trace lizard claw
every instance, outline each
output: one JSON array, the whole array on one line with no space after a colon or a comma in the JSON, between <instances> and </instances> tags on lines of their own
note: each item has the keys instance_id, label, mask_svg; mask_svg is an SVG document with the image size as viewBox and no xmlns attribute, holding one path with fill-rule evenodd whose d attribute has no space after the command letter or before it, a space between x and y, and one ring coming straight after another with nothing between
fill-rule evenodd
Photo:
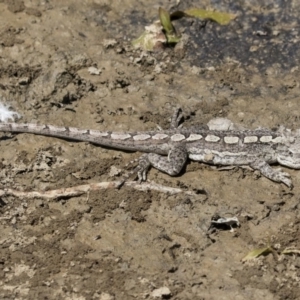
<instances>
[{"instance_id":1,"label":"lizard claw","mask_svg":"<svg viewBox=\"0 0 300 300\"><path fill-rule=\"evenodd\" d=\"M142 181L146 181L147 179L147 170L140 170L140 172L139 170L137 174L138 176L138 180L140 184Z\"/></svg>"},{"instance_id":2,"label":"lizard claw","mask_svg":"<svg viewBox=\"0 0 300 300\"><path fill-rule=\"evenodd\" d=\"M274 174L274 180L278 182L282 182L283 183L290 188L294 187L293 186L291 178L290 180L291 175L285 172L281 171L281 168L278 169L274 170L275 171Z\"/></svg>"}]
</instances>

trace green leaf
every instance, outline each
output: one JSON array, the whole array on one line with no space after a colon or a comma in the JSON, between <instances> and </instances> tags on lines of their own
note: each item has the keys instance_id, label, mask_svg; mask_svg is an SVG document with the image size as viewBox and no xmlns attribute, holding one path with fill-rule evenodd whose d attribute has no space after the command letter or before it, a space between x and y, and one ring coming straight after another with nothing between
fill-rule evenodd
<instances>
[{"instance_id":1,"label":"green leaf","mask_svg":"<svg viewBox=\"0 0 300 300\"><path fill-rule=\"evenodd\" d=\"M167 35L171 35L175 33L175 29L171 22L170 15L166 10L161 7L159 7L159 16L161 24Z\"/></svg>"},{"instance_id":2,"label":"green leaf","mask_svg":"<svg viewBox=\"0 0 300 300\"><path fill-rule=\"evenodd\" d=\"M256 258L262 255L266 255L274 251L273 250L271 247L264 247L266 248L255 249L247 254L242 260L243 262L246 261Z\"/></svg>"},{"instance_id":3,"label":"green leaf","mask_svg":"<svg viewBox=\"0 0 300 300\"><path fill-rule=\"evenodd\" d=\"M160 6L159 11L159 15L160 21L157 21L146 27L146 29L142 35L138 38L136 40L132 41L132 45L136 48L140 48L147 51L153 51L159 49L163 49L166 44L175 44L179 42L181 38L180 34L177 34L176 30L171 21L172 20L179 19L183 17L194 17L204 19L210 19L222 25L226 25L233 19L237 16L231 14L213 11L207 11L202 9L192 8L185 11L177 11L171 14Z\"/></svg>"},{"instance_id":4,"label":"green leaf","mask_svg":"<svg viewBox=\"0 0 300 300\"><path fill-rule=\"evenodd\" d=\"M159 15L160 21L166 36L167 40L168 43L171 44L178 43L180 40L180 35L177 35L176 30L171 21L171 18L169 12L168 12L164 9L161 6L159 9Z\"/></svg>"},{"instance_id":5,"label":"green leaf","mask_svg":"<svg viewBox=\"0 0 300 300\"><path fill-rule=\"evenodd\" d=\"M232 20L236 18L236 15L232 14L215 11L208 11L203 9L193 8L192 8L185 11L184 12L187 16L200 18L201 19L210 19L220 24L221 25L226 25Z\"/></svg>"}]
</instances>

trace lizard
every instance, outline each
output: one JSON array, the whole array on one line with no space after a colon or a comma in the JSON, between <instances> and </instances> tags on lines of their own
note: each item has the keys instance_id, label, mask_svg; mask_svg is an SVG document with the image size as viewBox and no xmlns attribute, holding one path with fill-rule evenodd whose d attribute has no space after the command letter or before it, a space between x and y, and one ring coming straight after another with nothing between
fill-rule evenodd
<instances>
[{"instance_id":1,"label":"lizard","mask_svg":"<svg viewBox=\"0 0 300 300\"><path fill-rule=\"evenodd\" d=\"M172 176L179 175L188 159L212 165L223 166L242 166L247 165L258 171L267 178L278 183L282 183L291 188L293 187L290 175L279 168L274 170L270 164L276 164L295 169L300 169L300 130L294 132L281 126L278 130L260 129L250 130L246 129L240 130L214 130L200 127L183 128L180 124L183 115L181 110L177 109L172 117L170 129L160 130L129 132L102 131L69 127L59 127L51 125L39 125L31 123L24 124L11 122L0 123L0 132L27 133L79 141L89 142L100 146L127 151L138 151L144 153L140 158L137 166L130 174L137 173L139 181L145 181L147 172L150 166L155 168ZM128 179L129 175L122 181Z\"/></svg>"}]
</instances>

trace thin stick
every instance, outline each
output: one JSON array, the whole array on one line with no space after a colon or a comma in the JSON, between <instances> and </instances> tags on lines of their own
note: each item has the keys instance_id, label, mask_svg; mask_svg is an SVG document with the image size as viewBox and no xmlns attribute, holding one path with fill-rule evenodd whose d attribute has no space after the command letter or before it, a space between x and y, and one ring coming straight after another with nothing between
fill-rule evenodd
<instances>
[{"instance_id":1,"label":"thin stick","mask_svg":"<svg viewBox=\"0 0 300 300\"><path fill-rule=\"evenodd\" d=\"M76 197L89 192L94 191L105 189L116 188L120 185L120 181L113 181L111 182L105 182L86 184L68 188L63 188L54 190L44 191L34 191L28 192L20 191L12 189L0 189L0 197L9 195L14 196L20 198L30 198L28 199L37 198L41 198L50 200L62 198ZM144 191L153 190L174 195L180 193L191 196L196 196L197 193L190 191L185 191L179 188L174 188L161 185L152 182L150 183L143 183L141 184L135 181L129 181L124 183L124 186L128 186L137 190ZM205 194L205 191L200 191L200 193Z\"/></svg>"}]
</instances>

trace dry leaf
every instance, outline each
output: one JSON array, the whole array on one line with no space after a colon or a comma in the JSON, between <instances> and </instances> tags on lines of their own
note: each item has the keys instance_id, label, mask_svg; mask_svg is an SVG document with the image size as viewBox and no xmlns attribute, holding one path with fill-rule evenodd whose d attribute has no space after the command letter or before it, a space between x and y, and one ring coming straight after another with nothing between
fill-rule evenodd
<instances>
[{"instance_id":1,"label":"dry leaf","mask_svg":"<svg viewBox=\"0 0 300 300\"><path fill-rule=\"evenodd\" d=\"M162 27L159 21L156 21L156 22L150 25L151 26L146 26L145 29L144 33L138 38L136 40L132 41L132 45L136 48L140 48L147 51L153 51L157 48L161 48L163 44L167 42L167 38L166 37L163 33L162 31Z\"/></svg>"},{"instance_id":2,"label":"dry leaf","mask_svg":"<svg viewBox=\"0 0 300 300\"><path fill-rule=\"evenodd\" d=\"M300 250L291 248L287 248L285 249L280 253L283 254L289 255L291 254L295 254L300 255Z\"/></svg>"}]
</instances>

